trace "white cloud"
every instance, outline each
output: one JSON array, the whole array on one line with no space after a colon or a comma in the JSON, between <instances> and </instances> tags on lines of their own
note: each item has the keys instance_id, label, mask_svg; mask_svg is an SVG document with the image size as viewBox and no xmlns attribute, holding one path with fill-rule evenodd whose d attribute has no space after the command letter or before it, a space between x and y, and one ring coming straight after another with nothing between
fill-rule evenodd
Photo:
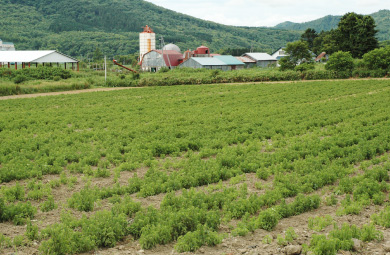
<instances>
[{"instance_id":1,"label":"white cloud","mask_svg":"<svg viewBox=\"0 0 390 255\"><path fill-rule=\"evenodd\" d=\"M342 15L348 12L355 12L363 14L370 14L381 9L390 9L390 0L322 0L318 1L308 0L229 0L156 0L148 0L148 1L172 10L199 18L208 20L228 25L247 26L274 26L284 21L301 22L309 21L315 19L328 15Z\"/></svg>"}]
</instances>

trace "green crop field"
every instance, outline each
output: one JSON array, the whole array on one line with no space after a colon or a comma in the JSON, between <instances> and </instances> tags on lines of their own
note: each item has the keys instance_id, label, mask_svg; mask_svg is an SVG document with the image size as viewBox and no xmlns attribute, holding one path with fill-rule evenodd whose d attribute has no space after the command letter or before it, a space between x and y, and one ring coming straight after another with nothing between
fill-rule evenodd
<instances>
[{"instance_id":1,"label":"green crop field","mask_svg":"<svg viewBox=\"0 0 390 255\"><path fill-rule=\"evenodd\" d=\"M302 82L247 85L210 85L134 88L128 90L7 100L0 101L0 253L47 254L165 254L196 251L207 254L281 254L296 244L304 253L335 254L341 250L371 254L384 251L382 245L390 236L389 172L390 166L390 82L386 80L345 80L341 81Z\"/></svg>"}]
</instances>

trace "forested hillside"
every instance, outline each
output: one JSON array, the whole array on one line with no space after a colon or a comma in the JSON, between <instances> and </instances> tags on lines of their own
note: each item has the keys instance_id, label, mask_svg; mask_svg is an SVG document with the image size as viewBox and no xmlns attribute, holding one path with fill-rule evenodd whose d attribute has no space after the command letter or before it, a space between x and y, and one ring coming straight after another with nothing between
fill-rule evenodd
<instances>
[{"instance_id":1,"label":"forested hillside","mask_svg":"<svg viewBox=\"0 0 390 255\"><path fill-rule=\"evenodd\" d=\"M209 46L214 51L231 48L248 48L252 47L266 51L270 51L284 45L288 42L299 39L301 32L281 30L270 28L256 28L227 26L195 18L162 8L142 0L102 0L98 1L90 0L3 0L0 6L0 38L4 41L11 41L15 43L17 49L21 50L30 49L56 49L73 56L90 56L98 47L106 56L134 53L138 51L138 34L146 24L153 28L158 37L163 36L166 43L175 43L184 50L188 48L192 49L202 44Z\"/></svg>"},{"instance_id":2,"label":"forested hillside","mask_svg":"<svg viewBox=\"0 0 390 255\"><path fill-rule=\"evenodd\" d=\"M317 32L326 31L336 28L342 16L335 16L329 15L322 18L313 21L301 23L294 23L289 21L278 24L275 28L280 29L286 29L296 31L302 31L308 28L314 28ZM374 19L376 23L378 32L377 36L380 41L390 40L390 10L382 10L375 13L370 14Z\"/></svg>"}]
</instances>

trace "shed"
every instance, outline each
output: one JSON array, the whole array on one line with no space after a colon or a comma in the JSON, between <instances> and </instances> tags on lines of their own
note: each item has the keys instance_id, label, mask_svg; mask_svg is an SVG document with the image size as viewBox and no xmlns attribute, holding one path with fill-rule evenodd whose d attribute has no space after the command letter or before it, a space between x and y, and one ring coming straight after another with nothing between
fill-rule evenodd
<instances>
[{"instance_id":1,"label":"shed","mask_svg":"<svg viewBox=\"0 0 390 255\"><path fill-rule=\"evenodd\" d=\"M269 65L276 64L277 62L276 58L275 58L270 55L266 53L246 53L241 56L246 57L247 57L255 61L256 61L257 66L262 67L268 67Z\"/></svg>"},{"instance_id":2,"label":"shed","mask_svg":"<svg viewBox=\"0 0 390 255\"><path fill-rule=\"evenodd\" d=\"M230 55L220 55L218 56L214 56L214 58L218 59L225 63L227 65L231 67L231 70L242 69L245 67L245 64L242 62L238 60L234 57Z\"/></svg>"},{"instance_id":3,"label":"shed","mask_svg":"<svg viewBox=\"0 0 390 255\"><path fill-rule=\"evenodd\" d=\"M250 68L256 66L256 61L251 59L248 57L234 57L238 60L244 63L246 68Z\"/></svg>"},{"instance_id":4,"label":"shed","mask_svg":"<svg viewBox=\"0 0 390 255\"><path fill-rule=\"evenodd\" d=\"M217 56L213 57L193 57L187 60L180 65L180 67L198 68L215 69L219 69L225 71L233 70L237 69L241 69L245 66L244 65L241 61L241 63L233 57L231 56Z\"/></svg>"},{"instance_id":5,"label":"shed","mask_svg":"<svg viewBox=\"0 0 390 255\"><path fill-rule=\"evenodd\" d=\"M18 66L18 62L22 64L22 68L25 68L25 65L35 64L37 65L39 63L45 65L45 64L60 63L64 63L66 68L66 63L71 63L73 68L75 62L77 65L77 70L79 70L79 61L76 59L54 50L44 50L40 51L0 51L0 63L7 64L9 68L11 63L15 65L15 70Z\"/></svg>"}]
</instances>

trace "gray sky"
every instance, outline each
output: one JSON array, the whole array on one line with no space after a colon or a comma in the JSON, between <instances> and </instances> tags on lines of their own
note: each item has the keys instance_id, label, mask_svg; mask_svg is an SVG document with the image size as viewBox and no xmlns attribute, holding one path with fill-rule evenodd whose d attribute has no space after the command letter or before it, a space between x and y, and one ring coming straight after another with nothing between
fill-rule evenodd
<instances>
[{"instance_id":1,"label":"gray sky","mask_svg":"<svg viewBox=\"0 0 390 255\"><path fill-rule=\"evenodd\" d=\"M342 15L348 12L355 12L361 14L370 14L378 11L382 9L390 9L390 0L195 0L146 0L155 4L172 10L199 18L216 22L221 24L243 26L274 26L284 21L301 22L310 21L328 15Z\"/></svg>"}]
</instances>

